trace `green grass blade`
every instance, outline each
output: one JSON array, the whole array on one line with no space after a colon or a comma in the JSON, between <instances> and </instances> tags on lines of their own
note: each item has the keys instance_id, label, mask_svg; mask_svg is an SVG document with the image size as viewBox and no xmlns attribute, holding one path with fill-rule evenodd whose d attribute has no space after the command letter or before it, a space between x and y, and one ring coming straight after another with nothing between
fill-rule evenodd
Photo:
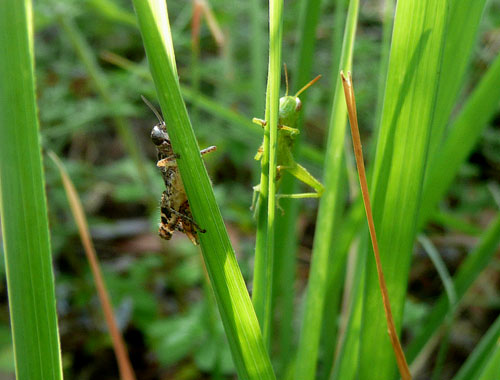
<instances>
[{"instance_id":1,"label":"green grass blade","mask_svg":"<svg viewBox=\"0 0 500 380\"><path fill-rule=\"evenodd\" d=\"M500 214L490 225L488 229L482 237L477 247L470 253L453 278L454 287L456 291L457 303L460 303L466 292L480 273L488 264L495 253L497 248L500 243ZM412 362L430 339L439 329L450 311L450 306L446 294L443 294L436 303L423 324L424 327L422 331L418 332L406 351L408 361Z\"/></svg>"},{"instance_id":2,"label":"green grass blade","mask_svg":"<svg viewBox=\"0 0 500 380\"><path fill-rule=\"evenodd\" d=\"M500 315L494 323L493 323L474 350L467 359L453 379L454 380L466 380L478 378L477 374L484 365L488 357L488 352L491 352L500 337Z\"/></svg>"},{"instance_id":3,"label":"green grass blade","mask_svg":"<svg viewBox=\"0 0 500 380\"><path fill-rule=\"evenodd\" d=\"M400 330L411 255L415 237L417 218L427 157L431 128L436 110L435 106L445 40L448 2L400 0L397 4L381 126L378 141L374 175L371 188L375 223L389 298L396 327ZM393 378L396 368L385 319L374 260L367 260L366 287L360 349L359 378L369 378L375 373L382 379Z\"/></svg>"},{"instance_id":4,"label":"green grass blade","mask_svg":"<svg viewBox=\"0 0 500 380\"><path fill-rule=\"evenodd\" d=\"M207 232L199 235L203 255L210 278L238 374L241 379L274 379L274 374L267 354L253 307L231 245L205 168L203 164L197 143L180 90L166 5L164 1L155 1L133 0L151 71L174 150L180 157L177 161L194 218Z\"/></svg>"},{"instance_id":5,"label":"green grass blade","mask_svg":"<svg viewBox=\"0 0 500 380\"><path fill-rule=\"evenodd\" d=\"M266 110L268 109L266 120L269 127L269 175L267 235L266 271L267 273L266 305L265 316L263 324L263 333L265 342L269 342L271 338L272 312L272 297L273 271L275 239L276 189L277 143L279 112L280 86L281 78L281 64L283 29L283 0L269 0L270 55L269 59L268 90L269 94L266 98L270 101L266 106Z\"/></svg>"},{"instance_id":6,"label":"green grass blade","mask_svg":"<svg viewBox=\"0 0 500 380\"><path fill-rule=\"evenodd\" d=\"M51 253L39 136L35 92L32 16L32 1L9 0L0 2L0 46L5 53L0 61L0 207L10 312L17 380L29 380L62 379L62 373L53 276L51 262Z\"/></svg>"},{"instance_id":7,"label":"green grass blade","mask_svg":"<svg viewBox=\"0 0 500 380\"><path fill-rule=\"evenodd\" d=\"M338 74L335 89L335 95L333 100L324 170L325 191L320 199L313 249L309 279L305 302L304 317L302 322L301 333L296 361L295 380L306 380L315 378L319 347L324 305L326 295L329 257L333 240L333 230L334 222L333 218L339 206L339 193L343 160L339 159L343 155L346 120L346 107L340 77ZM339 69L347 70L351 70L353 47L358 15L359 1L354 0L350 2Z\"/></svg>"},{"instance_id":8,"label":"green grass blade","mask_svg":"<svg viewBox=\"0 0 500 380\"><path fill-rule=\"evenodd\" d=\"M264 128L264 134L263 153L261 161L262 171L258 204L257 231L257 241L255 257L253 300L263 333L265 343L269 346L271 335L272 313L272 296L275 230L275 219L277 144L281 71L281 53L283 22L283 0L269 0L269 43L270 49L268 78L266 100L266 124ZM263 215L268 216L265 220Z\"/></svg>"},{"instance_id":9,"label":"green grass blade","mask_svg":"<svg viewBox=\"0 0 500 380\"><path fill-rule=\"evenodd\" d=\"M478 141L489 120L493 117L498 108L498 100L500 96L500 54L499 54L468 99L462 110L452 124L448 135L441 145L441 147L431 159L428 175L426 179L420 217L420 227L424 224L432 214L436 206L445 194L462 165Z\"/></svg>"}]
</instances>

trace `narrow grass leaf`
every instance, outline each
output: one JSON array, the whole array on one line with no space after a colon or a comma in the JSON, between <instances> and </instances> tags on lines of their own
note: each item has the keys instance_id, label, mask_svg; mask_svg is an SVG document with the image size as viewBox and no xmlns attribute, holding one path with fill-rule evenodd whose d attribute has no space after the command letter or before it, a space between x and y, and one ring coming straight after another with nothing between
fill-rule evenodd
<instances>
[{"instance_id":1,"label":"narrow grass leaf","mask_svg":"<svg viewBox=\"0 0 500 380\"><path fill-rule=\"evenodd\" d=\"M0 47L4 53L0 62L0 205L3 243L6 268L10 318L14 349L16 376L17 380L62 380L61 358L57 322L56 305L51 258L51 252L43 174L35 91L32 13L31 0L7 0L0 3Z\"/></svg>"},{"instance_id":2,"label":"narrow grass leaf","mask_svg":"<svg viewBox=\"0 0 500 380\"><path fill-rule=\"evenodd\" d=\"M324 167L324 177L325 191L320 199L316 228L313 246L312 259L307 290L302 324L296 363L295 380L307 380L315 378L320 340L323 312L329 272L328 264L330 260L329 255L332 250L334 222L333 218L339 205L339 194L343 152L346 122L346 109L340 77L337 76L334 99L332 104L326 155ZM350 70L352 63L352 57L359 5L359 1L353 0L350 4L347 18L342 51L339 69Z\"/></svg>"},{"instance_id":3,"label":"narrow grass leaf","mask_svg":"<svg viewBox=\"0 0 500 380\"><path fill-rule=\"evenodd\" d=\"M177 72L166 3L160 0L133 0L152 75L157 91L174 151L179 155L177 161L194 218L199 225L206 229L206 233L199 234L202 251L238 374L241 379L274 379L274 374L264 344L256 316L232 247L205 168L203 164L196 139L181 95Z\"/></svg>"}]
</instances>

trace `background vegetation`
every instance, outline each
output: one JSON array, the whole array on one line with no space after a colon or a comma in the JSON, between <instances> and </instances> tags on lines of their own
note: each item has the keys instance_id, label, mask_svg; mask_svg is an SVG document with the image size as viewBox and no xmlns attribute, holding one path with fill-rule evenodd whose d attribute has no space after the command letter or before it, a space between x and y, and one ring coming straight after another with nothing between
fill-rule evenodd
<instances>
[{"instance_id":1,"label":"background vegetation","mask_svg":"<svg viewBox=\"0 0 500 380\"><path fill-rule=\"evenodd\" d=\"M435 12L408 5L405 13L423 21L419 24L396 20L393 46L409 46L390 56L393 6L392 1L294 1L284 2L281 61L288 64L292 94L319 73L324 77L300 97L305 107L296 158L328 186L318 218L318 200L282 201L286 214L276 213L273 297L274 318L270 334L270 355L277 378L367 378L374 369L389 379L397 376L390 346L376 349L387 337L370 255L349 140L344 139L345 108L338 83L339 61L353 72L362 138L372 183L375 218L394 308L409 363L417 379L490 379L498 360L499 310L500 170L499 84L500 1L457 1ZM199 250L180 232L167 244L156 235L163 183L155 166L156 153L149 134L157 120L140 99L141 94L158 103L145 54L144 25L140 32L131 2L118 0L56 1L40 0L34 4L36 98L43 151L53 151L61 158L81 198L119 324L126 341L134 369L139 379L233 379L237 372ZM217 145L217 152L205 157L215 196L246 284L252 291L256 227L251 210L252 186L260 181L260 166L253 158L262 140L262 129L250 119L265 116L268 51L268 2L211 0L167 3L181 89L199 146ZM63 371L67 379L116 379L118 372L93 280L56 166L46 158L44 164ZM0 290L0 368L7 379L14 371L5 281ZM288 192L303 188L285 176L281 189ZM394 115L400 115L406 128L395 129Z\"/></svg>"}]
</instances>

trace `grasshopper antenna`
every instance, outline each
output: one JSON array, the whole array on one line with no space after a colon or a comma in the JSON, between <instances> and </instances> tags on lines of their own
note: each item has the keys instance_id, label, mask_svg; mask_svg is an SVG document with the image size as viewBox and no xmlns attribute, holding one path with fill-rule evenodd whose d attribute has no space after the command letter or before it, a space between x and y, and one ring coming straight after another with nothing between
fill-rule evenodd
<instances>
[{"instance_id":1,"label":"grasshopper antenna","mask_svg":"<svg viewBox=\"0 0 500 380\"><path fill-rule=\"evenodd\" d=\"M157 110L142 94L141 97L142 99L145 103L153 112L154 113L161 124L165 124L165 123L159 112Z\"/></svg>"},{"instance_id":2,"label":"grasshopper antenna","mask_svg":"<svg viewBox=\"0 0 500 380\"><path fill-rule=\"evenodd\" d=\"M322 75L319 75L316 77L299 90L295 95L295 97L298 97L299 95L310 87L320 79Z\"/></svg>"},{"instance_id":3,"label":"grasshopper antenna","mask_svg":"<svg viewBox=\"0 0 500 380\"><path fill-rule=\"evenodd\" d=\"M285 80L286 82L286 92L285 96L288 96L289 88L288 76L287 67L286 63L284 63Z\"/></svg>"}]
</instances>

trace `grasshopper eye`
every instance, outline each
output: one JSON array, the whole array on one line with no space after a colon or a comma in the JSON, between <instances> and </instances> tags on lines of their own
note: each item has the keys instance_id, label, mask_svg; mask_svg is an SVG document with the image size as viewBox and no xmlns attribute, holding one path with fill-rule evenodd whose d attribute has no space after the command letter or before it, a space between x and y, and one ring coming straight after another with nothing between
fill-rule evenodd
<instances>
[{"instance_id":1,"label":"grasshopper eye","mask_svg":"<svg viewBox=\"0 0 500 380\"><path fill-rule=\"evenodd\" d=\"M154 144L158 146L165 142L169 142L169 138L167 133L161 129L162 124L157 124L152 130L151 134L151 138Z\"/></svg>"},{"instance_id":2,"label":"grasshopper eye","mask_svg":"<svg viewBox=\"0 0 500 380\"><path fill-rule=\"evenodd\" d=\"M296 99L296 104L295 111L297 112L301 110L302 106L302 104L299 98L298 97L294 98Z\"/></svg>"}]
</instances>

